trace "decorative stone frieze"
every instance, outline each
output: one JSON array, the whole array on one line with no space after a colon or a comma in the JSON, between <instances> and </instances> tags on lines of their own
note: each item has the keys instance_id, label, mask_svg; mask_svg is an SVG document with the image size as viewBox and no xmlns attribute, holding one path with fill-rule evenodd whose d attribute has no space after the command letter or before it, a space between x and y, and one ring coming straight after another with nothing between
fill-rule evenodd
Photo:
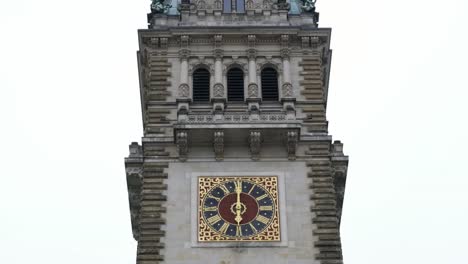
<instances>
[{"instance_id":1,"label":"decorative stone frieze","mask_svg":"<svg viewBox=\"0 0 468 264\"><path fill-rule=\"evenodd\" d=\"M179 157L180 162L181 161L185 161L187 160L188 148L188 135L187 131L182 130L178 130L176 134L176 139Z\"/></svg>"},{"instance_id":2,"label":"decorative stone frieze","mask_svg":"<svg viewBox=\"0 0 468 264\"><path fill-rule=\"evenodd\" d=\"M276 123L286 123L297 120L288 118L287 112L275 113L265 113L263 112L258 115L258 118L254 118L248 113L234 113L236 114L224 113L218 118L213 114L196 114L190 113L187 118L184 122L196 124L205 124L221 122L226 123L257 123L261 122ZM222 112L224 108L217 109Z\"/></svg>"},{"instance_id":3,"label":"decorative stone frieze","mask_svg":"<svg viewBox=\"0 0 468 264\"><path fill-rule=\"evenodd\" d=\"M218 130L214 132L213 142L213 146L215 155L215 159L218 161L222 161L224 158L224 133L222 130Z\"/></svg>"},{"instance_id":4,"label":"decorative stone frieze","mask_svg":"<svg viewBox=\"0 0 468 264\"><path fill-rule=\"evenodd\" d=\"M261 143L262 139L261 136L261 132L257 130L253 130L255 131L250 131L249 140L249 142L251 157L252 160L257 161L260 159Z\"/></svg>"}]
</instances>

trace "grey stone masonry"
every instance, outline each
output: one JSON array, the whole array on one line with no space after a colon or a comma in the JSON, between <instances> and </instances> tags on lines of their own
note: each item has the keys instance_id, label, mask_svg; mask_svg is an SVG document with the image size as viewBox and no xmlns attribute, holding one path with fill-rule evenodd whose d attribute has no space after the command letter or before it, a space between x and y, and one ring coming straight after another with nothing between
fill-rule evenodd
<instances>
[{"instance_id":1,"label":"grey stone masonry","mask_svg":"<svg viewBox=\"0 0 468 264\"><path fill-rule=\"evenodd\" d=\"M290 2L274 0L249 0L236 12L223 11L223 0L182 0L178 7L174 6L169 13L159 12L149 14L149 28L138 31L139 42L138 63L143 131L142 144L132 143L125 163L133 237L138 241L137 264L241 264L248 260L253 263L296 264L343 264L340 227L349 158L343 152L343 143L333 140L329 134L326 114L332 51L330 47L331 29L318 27L318 13L302 11L289 12ZM197 210L195 178L201 176L246 176L251 175L278 176L282 183L280 188L281 240L276 243L263 242L258 244L242 242L220 244L196 241L193 234L199 224L193 210ZM234 67L240 71L236 84L244 100L230 101L228 74ZM204 96L194 98L194 89ZM194 72L204 72L202 80ZM226 0L233 6L238 2Z\"/></svg>"}]
</instances>

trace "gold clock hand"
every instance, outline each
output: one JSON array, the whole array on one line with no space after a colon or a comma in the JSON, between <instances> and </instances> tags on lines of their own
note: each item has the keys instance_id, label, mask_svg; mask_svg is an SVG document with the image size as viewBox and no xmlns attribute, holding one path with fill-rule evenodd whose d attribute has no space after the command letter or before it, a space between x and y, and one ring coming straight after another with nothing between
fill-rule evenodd
<instances>
[{"instance_id":1,"label":"gold clock hand","mask_svg":"<svg viewBox=\"0 0 468 264\"><path fill-rule=\"evenodd\" d=\"M236 190L235 190L237 195L236 208L236 215L235 220L238 224L239 225L242 220L241 213L241 209L242 209L241 205L240 196L242 191L241 182L239 179L237 182Z\"/></svg>"}]
</instances>

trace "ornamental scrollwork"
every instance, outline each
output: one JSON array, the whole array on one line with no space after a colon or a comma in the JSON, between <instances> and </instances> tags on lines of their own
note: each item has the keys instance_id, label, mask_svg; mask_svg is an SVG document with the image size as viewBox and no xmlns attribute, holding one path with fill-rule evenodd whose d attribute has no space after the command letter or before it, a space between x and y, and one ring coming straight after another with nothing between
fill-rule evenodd
<instances>
[{"instance_id":1,"label":"ornamental scrollwork","mask_svg":"<svg viewBox=\"0 0 468 264\"><path fill-rule=\"evenodd\" d=\"M291 83L284 83L282 86L282 96L285 97L292 97L294 96L293 91L293 87Z\"/></svg>"},{"instance_id":2,"label":"ornamental scrollwork","mask_svg":"<svg viewBox=\"0 0 468 264\"><path fill-rule=\"evenodd\" d=\"M219 83L216 83L213 87L213 96L216 98L223 98L224 96L224 88L223 84Z\"/></svg>"},{"instance_id":3,"label":"ornamental scrollwork","mask_svg":"<svg viewBox=\"0 0 468 264\"><path fill-rule=\"evenodd\" d=\"M265 68L270 67L277 71L278 74L282 74L282 70L281 63L277 63L271 60L268 60L263 62L257 63L257 69L256 67L257 73L257 75L260 75L262 70Z\"/></svg>"},{"instance_id":4,"label":"ornamental scrollwork","mask_svg":"<svg viewBox=\"0 0 468 264\"><path fill-rule=\"evenodd\" d=\"M179 97L182 98L188 98L190 95L190 89L188 84L184 83L182 84L180 84L178 89Z\"/></svg>"},{"instance_id":5,"label":"ornamental scrollwork","mask_svg":"<svg viewBox=\"0 0 468 264\"><path fill-rule=\"evenodd\" d=\"M257 84L255 83L250 83L248 86L248 97L251 98L257 98L259 95L259 89Z\"/></svg>"},{"instance_id":6,"label":"ornamental scrollwork","mask_svg":"<svg viewBox=\"0 0 468 264\"><path fill-rule=\"evenodd\" d=\"M209 71L212 76L214 75L214 67L213 63L209 63L203 60L202 60L197 59L195 60L189 64L189 69L188 71L189 75L192 75L194 71L200 68L203 68Z\"/></svg>"},{"instance_id":7,"label":"ornamental scrollwork","mask_svg":"<svg viewBox=\"0 0 468 264\"><path fill-rule=\"evenodd\" d=\"M229 70L236 67L240 68L244 73L244 75L247 75L248 73L248 67L246 63L241 62L237 60L234 61L229 63L225 63L224 65L223 74L226 75Z\"/></svg>"}]
</instances>

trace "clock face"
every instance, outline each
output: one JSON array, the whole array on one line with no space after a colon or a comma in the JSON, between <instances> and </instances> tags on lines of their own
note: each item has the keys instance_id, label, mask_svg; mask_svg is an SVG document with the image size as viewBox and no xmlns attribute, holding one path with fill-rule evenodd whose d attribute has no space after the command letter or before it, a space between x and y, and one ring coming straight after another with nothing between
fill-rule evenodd
<instances>
[{"instance_id":1,"label":"clock face","mask_svg":"<svg viewBox=\"0 0 468 264\"><path fill-rule=\"evenodd\" d=\"M280 241L278 202L277 177L199 177L199 232L198 237L200 242L227 241Z\"/></svg>"}]
</instances>

